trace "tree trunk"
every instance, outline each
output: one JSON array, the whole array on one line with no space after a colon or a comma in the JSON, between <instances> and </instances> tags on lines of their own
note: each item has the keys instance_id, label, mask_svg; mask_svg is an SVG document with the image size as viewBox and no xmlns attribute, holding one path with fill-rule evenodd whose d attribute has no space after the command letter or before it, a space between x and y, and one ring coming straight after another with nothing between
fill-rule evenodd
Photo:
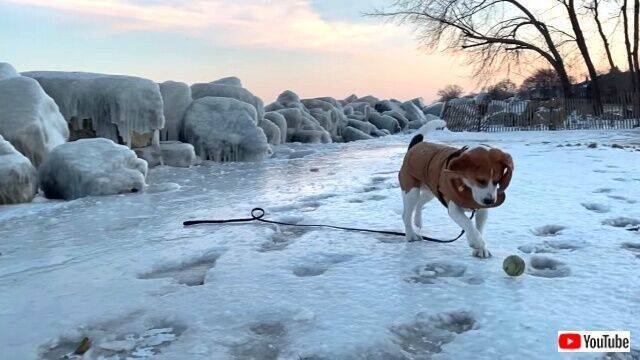
<instances>
[{"instance_id":1,"label":"tree trunk","mask_svg":"<svg viewBox=\"0 0 640 360\"><path fill-rule=\"evenodd\" d=\"M600 88L599 86L597 73L589 52L584 35L580 26L576 11L575 10L575 5L574 0L568 0L565 4L576 40L576 42L587 67L591 81L591 86L594 104L594 115L598 115L602 114L602 105Z\"/></svg>"},{"instance_id":2,"label":"tree trunk","mask_svg":"<svg viewBox=\"0 0 640 360\"><path fill-rule=\"evenodd\" d=\"M635 69L636 79L636 84L640 85L640 64L638 51L640 40L640 0L635 0L634 5L634 36L633 57L633 61Z\"/></svg>"},{"instance_id":3,"label":"tree trunk","mask_svg":"<svg viewBox=\"0 0 640 360\"><path fill-rule=\"evenodd\" d=\"M638 91L638 84L636 76L635 66L633 60L633 55L629 33L628 5L628 0L624 0L621 9L623 20L623 24L625 43L626 55L627 53L628 68L632 83L633 91Z\"/></svg>"},{"instance_id":4,"label":"tree trunk","mask_svg":"<svg viewBox=\"0 0 640 360\"><path fill-rule=\"evenodd\" d=\"M602 26L599 15L599 0L594 0L592 9L594 17L601 39L602 39L605 50L610 67L610 70L616 70L618 69L613 59L610 47L610 45Z\"/></svg>"}]
</instances>

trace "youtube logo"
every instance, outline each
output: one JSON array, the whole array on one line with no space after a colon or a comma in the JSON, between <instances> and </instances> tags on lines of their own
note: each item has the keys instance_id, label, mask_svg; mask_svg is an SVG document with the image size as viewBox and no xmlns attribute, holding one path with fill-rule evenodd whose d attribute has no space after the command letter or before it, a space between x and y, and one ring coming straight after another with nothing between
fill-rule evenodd
<instances>
[{"instance_id":1,"label":"youtube logo","mask_svg":"<svg viewBox=\"0 0 640 360\"><path fill-rule=\"evenodd\" d=\"M559 352L631 352L631 336L630 331L577 331L558 331L557 344Z\"/></svg>"},{"instance_id":2,"label":"youtube logo","mask_svg":"<svg viewBox=\"0 0 640 360\"><path fill-rule=\"evenodd\" d=\"M578 333L561 333L558 337L558 348L564 350L577 350L582 347L581 340L581 335Z\"/></svg>"}]
</instances>

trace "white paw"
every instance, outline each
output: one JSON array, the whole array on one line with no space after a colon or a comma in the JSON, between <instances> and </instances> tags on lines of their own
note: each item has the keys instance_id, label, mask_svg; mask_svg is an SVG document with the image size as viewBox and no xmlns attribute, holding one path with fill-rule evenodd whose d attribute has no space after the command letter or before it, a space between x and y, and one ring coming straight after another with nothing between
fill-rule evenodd
<instances>
[{"instance_id":1,"label":"white paw","mask_svg":"<svg viewBox=\"0 0 640 360\"><path fill-rule=\"evenodd\" d=\"M492 256L491 252L485 247L483 246L484 247L474 248L473 249L473 255L474 257L483 258L488 258Z\"/></svg>"},{"instance_id":2,"label":"white paw","mask_svg":"<svg viewBox=\"0 0 640 360\"><path fill-rule=\"evenodd\" d=\"M422 228L422 219L420 218L415 218L414 221L415 226L420 229Z\"/></svg>"},{"instance_id":3,"label":"white paw","mask_svg":"<svg viewBox=\"0 0 640 360\"><path fill-rule=\"evenodd\" d=\"M421 236L415 233L407 233L406 236L406 241L408 242L421 241L423 240Z\"/></svg>"}]
</instances>

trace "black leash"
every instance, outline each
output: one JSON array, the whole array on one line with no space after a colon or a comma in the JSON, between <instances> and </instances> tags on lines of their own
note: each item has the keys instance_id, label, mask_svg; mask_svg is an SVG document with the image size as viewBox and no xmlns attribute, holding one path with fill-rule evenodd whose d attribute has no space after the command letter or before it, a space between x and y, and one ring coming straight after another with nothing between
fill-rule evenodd
<instances>
[{"instance_id":1,"label":"black leash","mask_svg":"<svg viewBox=\"0 0 640 360\"><path fill-rule=\"evenodd\" d=\"M236 223L240 223L256 221L272 224L289 226L304 227L321 227L341 230L363 232L402 236L406 236L406 234L401 232L378 230L344 227L319 224L297 224L264 219L265 211L263 208L258 207L251 210L251 218L228 219L216 220L191 220L182 222L184 226L190 226L200 224L215 224ZM424 241L428 241L440 243L450 243L459 239L465 232L463 229L460 234L456 238L449 240L445 240L437 239L425 236L421 236ZM475 214L475 209L469 218L472 219Z\"/></svg>"}]
</instances>

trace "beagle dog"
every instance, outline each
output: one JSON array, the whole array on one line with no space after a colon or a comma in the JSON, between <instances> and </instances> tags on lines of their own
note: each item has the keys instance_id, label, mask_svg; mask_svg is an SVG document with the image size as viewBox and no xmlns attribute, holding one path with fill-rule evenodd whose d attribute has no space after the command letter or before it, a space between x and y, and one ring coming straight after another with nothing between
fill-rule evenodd
<instances>
[{"instance_id":1,"label":"beagle dog","mask_svg":"<svg viewBox=\"0 0 640 360\"><path fill-rule=\"evenodd\" d=\"M478 147L473 149L453 147L441 144L424 142L424 135L417 135L412 139L398 176L404 204L403 217L407 241L417 241L422 239L414 230L413 223L418 229L422 228L422 207L436 197L448 210L449 216L465 231L469 245L473 250L473 255L484 259L491 256L482 235L487 218L489 208L500 206L506 199L505 191L511 180L514 168L512 157L499 149L483 147ZM475 210L475 226L464 212L469 210Z\"/></svg>"}]
</instances>

